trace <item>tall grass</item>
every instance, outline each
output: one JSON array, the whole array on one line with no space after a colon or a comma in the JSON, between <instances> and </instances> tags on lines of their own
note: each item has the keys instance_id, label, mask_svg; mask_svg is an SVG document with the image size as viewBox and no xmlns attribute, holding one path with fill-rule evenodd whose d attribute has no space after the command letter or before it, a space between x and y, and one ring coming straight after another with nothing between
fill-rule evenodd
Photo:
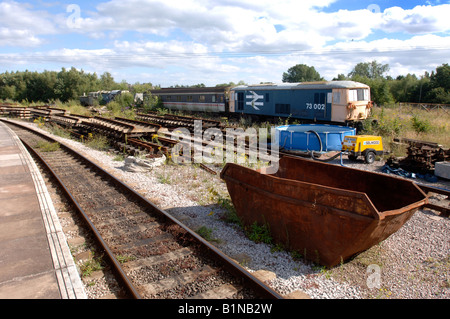
<instances>
[{"instance_id":1,"label":"tall grass","mask_svg":"<svg viewBox=\"0 0 450 319\"><path fill-rule=\"evenodd\" d=\"M450 111L441 109L429 110L407 106L392 105L378 108L374 108L371 117L363 122L363 133L382 136L384 145L387 146L392 145L394 138L407 138L437 143L446 148L450 147Z\"/></svg>"}]
</instances>

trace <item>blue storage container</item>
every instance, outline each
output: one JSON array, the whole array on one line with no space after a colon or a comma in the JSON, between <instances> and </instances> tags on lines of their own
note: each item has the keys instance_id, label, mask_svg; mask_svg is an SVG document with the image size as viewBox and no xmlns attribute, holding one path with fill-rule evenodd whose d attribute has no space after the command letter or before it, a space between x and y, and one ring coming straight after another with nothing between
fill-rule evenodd
<instances>
[{"instance_id":1,"label":"blue storage container","mask_svg":"<svg viewBox=\"0 0 450 319\"><path fill-rule=\"evenodd\" d=\"M280 126L276 128L276 140L281 150L282 149L300 151L312 151L321 152L340 151L342 148L342 142L347 135L356 135L356 128L332 125L310 124L306 124L302 125L290 125Z\"/></svg>"}]
</instances>

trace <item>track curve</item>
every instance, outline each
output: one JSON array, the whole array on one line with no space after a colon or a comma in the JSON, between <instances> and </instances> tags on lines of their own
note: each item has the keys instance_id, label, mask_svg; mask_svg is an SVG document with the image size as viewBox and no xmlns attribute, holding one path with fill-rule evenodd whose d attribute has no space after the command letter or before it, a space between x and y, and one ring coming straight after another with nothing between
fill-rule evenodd
<instances>
[{"instance_id":1,"label":"track curve","mask_svg":"<svg viewBox=\"0 0 450 319\"><path fill-rule=\"evenodd\" d=\"M116 178L77 152L45 135L10 121L3 121L13 129L30 150L36 148L36 153L57 178L66 194L72 199L74 204L92 230L124 287L128 298L170 299L181 298L209 298L213 299L246 298L282 299L282 297L200 236L133 190ZM58 143L57 147L49 151L44 151L44 145Z\"/></svg>"}]
</instances>

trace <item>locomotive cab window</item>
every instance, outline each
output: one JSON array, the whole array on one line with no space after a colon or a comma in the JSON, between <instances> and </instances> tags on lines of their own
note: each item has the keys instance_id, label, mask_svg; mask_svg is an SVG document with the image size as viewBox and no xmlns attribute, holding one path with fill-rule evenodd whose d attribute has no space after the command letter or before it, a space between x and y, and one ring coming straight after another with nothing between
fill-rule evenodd
<instances>
[{"instance_id":1,"label":"locomotive cab window","mask_svg":"<svg viewBox=\"0 0 450 319\"><path fill-rule=\"evenodd\" d=\"M353 90L349 90L349 102L364 101L368 101L369 99L369 90L367 89L351 89Z\"/></svg>"},{"instance_id":2,"label":"locomotive cab window","mask_svg":"<svg viewBox=\"0 0 450 319\"><path fill-rule=\"evenodd\" d=\"M333 95L333 103L338 104L342 103L341 102L341 92L334 92Z\"/></svg>"}]
</instances>

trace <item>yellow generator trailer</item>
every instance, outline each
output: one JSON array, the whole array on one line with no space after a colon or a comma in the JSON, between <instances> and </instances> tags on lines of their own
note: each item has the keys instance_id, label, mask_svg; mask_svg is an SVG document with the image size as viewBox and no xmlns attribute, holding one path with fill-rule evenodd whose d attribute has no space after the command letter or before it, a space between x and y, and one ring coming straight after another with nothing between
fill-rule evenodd
<instances>
[{"instance_id":1,"label":"yellow generator trailer","mask_svg":"<svg viewBox=\"0 0 450 319\"><path fill-rule=\"evenodd\" d=\"M345 136L344 140L342 143L342 152L347 153L350 160L355 160L362 155L366 163L370 164L374 162L377 155L381 156L384 152L383 151L382 139L380 136L360 135L354 136Z\"/></svg>"}]
</instances>

